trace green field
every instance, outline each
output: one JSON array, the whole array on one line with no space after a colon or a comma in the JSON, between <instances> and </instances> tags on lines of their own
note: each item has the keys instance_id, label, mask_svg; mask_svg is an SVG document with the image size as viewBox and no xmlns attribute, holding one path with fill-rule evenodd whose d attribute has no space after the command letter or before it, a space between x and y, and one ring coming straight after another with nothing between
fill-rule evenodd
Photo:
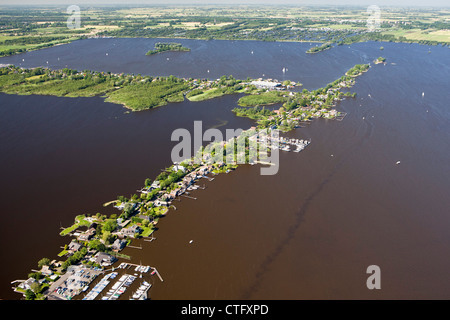
<instances>
[{"instance_id":1,"label":"green field","mask_svg":"<svg viewBox=\"0 0 450 320\"><path fill-rule=\"evenodd\" d=\"M259 94L257 94L247 95L239 99L238 103L240 106L247 107L267 105L286 102L288 98L284 96L287 93L283 93L275 91L268 91L270 92L266 92Z\"/></svg>"},{"instance_id":2,"label":"green field","mask_svg":"<svg viewBox=\"0 0 450 320\"><path fill-rule=\"evenodd\" d=\"M346 7L342 6L244 6L198 5L192 6L110 7L80 7L81 11L80 29L69 29L66 22L70 16L62 7L51 6L41 7L20 7L6 6L0 7L0 56L4 56L66 43L78 39L101 36L126 37L212 39L279 41L313 41L327 43L350 43L371 40L414 42L433 44L450 44L450 10L446 8L422 8L380 7L380 27L374 32L368 32L367 21L370 17L365 6Z\"/></svg>"},{"instance_id":3,"label":"green field","mask_svg":"<svg viewBox=\"0 0 450 320\"><path fill-rule=\"evenodd\" d=\"M190 101L202 101L218 97L225 95L225 93L221 90L218 88L215 88L204 91L202 94L200 94L186 98Z\"/></svg>"},{"instance_id":4,"label":"green field","mask_svg":"<svg viewBox=\"0 0 450 320\"><path fill-rule=\"evenodd\" d=\"M404 37L409 40L423 40L430 41L445 42L450 43L450 32L445 30L437 30L429 29L425 30L415 29L410 30L398 29L394 29L387 31L383 32L383 34L392 35L396 37Z\"/></svg>"}]
</instances>

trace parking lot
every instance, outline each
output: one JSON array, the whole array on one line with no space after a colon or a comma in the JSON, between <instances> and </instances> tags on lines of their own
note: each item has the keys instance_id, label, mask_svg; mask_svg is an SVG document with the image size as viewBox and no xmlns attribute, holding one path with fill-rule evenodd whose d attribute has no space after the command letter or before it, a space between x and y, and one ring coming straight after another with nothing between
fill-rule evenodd
<instances>
[{"instance_id":1,"label":"parking lot","mask_svg":"<svg viewBox=\"0 0 450 320\"><path fill-rule=\"evenodd\" d=\"M102 270L83 266L71 266L66 273L51 286L49 298L58 299L70 300L75 296L79 294L84 290L88 288L88 286L98 275L102 273Z\"/></svg>"}]
</instances>

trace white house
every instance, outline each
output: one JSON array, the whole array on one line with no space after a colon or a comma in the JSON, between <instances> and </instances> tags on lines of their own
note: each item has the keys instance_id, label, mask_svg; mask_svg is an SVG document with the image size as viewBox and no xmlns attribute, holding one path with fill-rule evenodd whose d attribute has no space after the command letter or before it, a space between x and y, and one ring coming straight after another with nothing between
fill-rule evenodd
<instances>
[{"instance_id":1,"label":"white house","mask_svg":"<svg viewBox=\"0 0 450 320\"><path fill-rule=\"evenodd\" d=\"M178 171L180 170L184 173L186 170L184 166L179 165L175 165L174 167L173 165L173 171L177 172Z\"/></svg>"}]
</instances>

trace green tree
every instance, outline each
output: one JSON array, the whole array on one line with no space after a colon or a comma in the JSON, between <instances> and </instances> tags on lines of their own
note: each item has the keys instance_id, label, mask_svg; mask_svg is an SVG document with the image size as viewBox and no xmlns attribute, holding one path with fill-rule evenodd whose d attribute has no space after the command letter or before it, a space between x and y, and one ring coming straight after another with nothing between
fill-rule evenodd
<instances>
[{"instance_id":1,"label":"green tree","mask_svg":"<svg viewBox=\"0 0 450 320\"><path fill-rule=\"evenodd\" d=\"M103 225L102 229L103 231L107 231L111 232L115 230L117 227L117 221L113 219L108 219Z\"/></svg>"},{"instance_id":2,"label":"green tree","mask_svg":"<svg viewBox=\"0 0 450 320\"><path fill-rule=\"evenodd\" d=\"M106 249L105 245L99 240L98 239L94 239L89 242L88 247L94 250L100 251L104 252Z\"/></svg>"},{"instance_id":3,"label":"green tree","mask_svg":"<svg viewBox=\"0 0 450 320\"><path fill-rule=\"evenodd\" d=\"M111 243L112 236L110 231L105 231L102 236L102 240L103 240L105 244L107 244Z\"/></svg>"},{"instance_id":4,"label":"green tree","mask_svg":"<svg viewBox=\"0 0 450 320\"><path fill-rule=\"evenodd\" d=\"M28 289L25 292L25 296L26 300L34 300L36 297L35 293L32 290Z\"/></svg>"},{"instance_id":5,"label":"green tree","mask_svg":"<svg viewBox=\"0 0 450 320\"><path fill-rule=\"evenodd\" d=\"M40 293L41 291L41 287L39 283L37 282L35 282L30 285L30 289L36 294Z\"/></svg>"},{"instance_id":6,"label":"green tree","mask_svg":"<svg viewBox=\"0 0 450 320\"><path fill-rule=\"evenodd\" d=\"M28 276L30 278L34 278L32 279L38 280L40 279L42 274L40 272L37 272L33 273L29 273Z\"/></svg>"},{"instance_id":7,"label":"green tree","mask_svg":"<svg viewBox=\"0 0 450 320\"><path fill-rule=\"evenodd\" d=\"M49 258L41 258L43 259L39 260L38 264L38 268L41 269L44 265L49 266L51 261Z\"/></svg>"}]
</instances>

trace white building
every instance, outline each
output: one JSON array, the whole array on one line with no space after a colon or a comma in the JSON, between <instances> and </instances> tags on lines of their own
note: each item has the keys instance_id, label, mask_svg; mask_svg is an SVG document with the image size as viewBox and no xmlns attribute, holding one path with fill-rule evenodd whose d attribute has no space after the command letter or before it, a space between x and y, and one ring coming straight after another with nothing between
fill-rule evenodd
<instances>
[{"instance_id":1,"label":"white building","mask_svg":"<svg viewBox=\"0 0 450 320\"><path fill-rule=\"evenodd\" d=\"M257 88L261 88L274 89L281 86L281 83L277 82L266 81L260 80L256 80L258 81L252 81L251 84L256 86Z\"/></svg>"},{"instance_id":2,"label":"white building","mask_svg":"<svg viewBox=\"0 0 450 320\"><path fill-rule=\"evenodd\" d=\"M180 170L184 173L186 169L185 168L185 167L180 165L177 165L173 166L173 171L178 172L176 171L180 171Z\"/></svg>"}]
</instances>

